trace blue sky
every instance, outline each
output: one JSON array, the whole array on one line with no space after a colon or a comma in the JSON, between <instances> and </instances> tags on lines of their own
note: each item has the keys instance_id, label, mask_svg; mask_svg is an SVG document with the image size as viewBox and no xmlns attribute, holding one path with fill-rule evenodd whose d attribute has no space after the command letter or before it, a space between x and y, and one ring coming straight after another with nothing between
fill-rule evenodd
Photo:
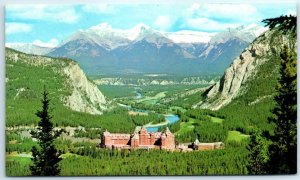
<instances>
[{"instance_id":1,"label":"blue sky","mask_svg":"<svg viewBox=\"0 0 300 180\"><path fill-rule=\"evenodd\" d=\"M276 17L285 14L296 14L296 4L281 3L265 4L211 4L191 3L155 4L105 4L101 3L97 4L75 5L7 5L5 17L6 21L6 42L25 42L29 43L33 42L47 45L55 45L63 40L79 29L86 29L90 27L104 22L110 24L113 28L124 29L129 29L139 23L143 23L159 30L172 32L182 30L191 30L209 32L215 32L222 31L229 27L236 27L241 25L260 24L262 19Z\"/></svg>"}]
</instances>

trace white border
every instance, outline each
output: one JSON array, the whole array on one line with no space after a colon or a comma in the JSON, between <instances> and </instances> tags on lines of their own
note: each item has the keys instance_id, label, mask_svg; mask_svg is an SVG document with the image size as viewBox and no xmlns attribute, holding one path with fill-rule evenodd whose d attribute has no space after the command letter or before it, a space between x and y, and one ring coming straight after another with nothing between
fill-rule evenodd
<instances>
[{"instance_id":1,"label":"white border","mask_svg":"<svg viewBox=\"0 0 300 180\"><path fill-rule=\"evenodd\" d=\"M30 179L33 177L6 177L5 174L5 70L4 47L5 40L4 33L5 26L4 23L4 8L6 4L72 4L101 3L136 3L140 4L145 3L153 4L160 3L190 3L194 2L213 3L271 3L269 4L288 2L293 3L297 3L297 15L299 12L299 0L43 0L45 1L37 0L0 0L0 66L0 128L1 132L0 145L0 165L1 163L0 172L0 179ZM200 176L169 176L165 177L161 176L137 176L117 177L119 176L111 177L91 177L87 176L83 177L55 177L61 179L86 179L87 177L91 179L99 178L110 179L122 178L123 179L148 179L152 178L159 179L180 179L184 178L191 179L232 179L251 179L255 178L262 179L271 179L275 180L284 178L293 179L299 179L300 174L299 167L299 159L298 162L298 175L286 176L281 175L279 176ZM300 86L300 81L298 77L298 90ZM53 179L51 177L47 178L46 177L42 179ZM298 105L300 101L297 94ZM298 132L298 143L299 141L299 130ZM300 114L298 109L298 118ZM40 177L39 177L33 179L38 179L42 177ZM298 74L300 71L298 67ZM298 149L298 156L299 154L299 147ZM298 19L298 25L300 20ZM298 29L298 35L299 33L299 27ZM299 51L299 45L298 47L298 53ZM299 35L298 38L299 41ZM299 128L299 122L298 125Z\"/></svg>"}]
</instances>

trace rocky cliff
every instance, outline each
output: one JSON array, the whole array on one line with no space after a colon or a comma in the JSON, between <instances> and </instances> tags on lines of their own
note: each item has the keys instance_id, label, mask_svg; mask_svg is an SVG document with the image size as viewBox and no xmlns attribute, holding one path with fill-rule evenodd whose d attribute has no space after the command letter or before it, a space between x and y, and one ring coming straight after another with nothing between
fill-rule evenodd
<instances>
[{"instance_id":1,"label":"rocky cliff","mask_svg":"<svg viewBox=\"0 0 300 180\"><path fill-rule=\"evenodd\" d=\"M257 71L261 65L272 59L269 58L272 54L279 53L281 48L284 44L288 44L289 40L288 34L284 35L282 34L278 34L278 31L274 30L269 30L260 36L256 39L242 52L240 56L236 58L230 66L224 73L220 81L215 84L206 92L204 100L198 104L202 108L207 108L213 110L217 110L231 102L233 99L247 91L247 82L256 75Z\"/></svg>"},{"instance_id":2,"label":"rocky cliff","mask_svg":"<svg viewBox=\"0 0 300 180\"><path fill-rule=\"evenodd\" d=\"M47 79L52 78L61 78L63 83L63 89L55 89L54 92L50 92L50 94L58 94L61 102L64 105L75 111L84 112L92 114L101 114L106 108L107 102L104 96L93 82L88 79L82 70L77 63L73 61L68 59L58 58L52 58L43 56L31 55L26 54L6 48L6 57L7 65L14 66L16 71L20 69L17 67L22 67L29 68L33 66L43 69L51 69L53 77L45 77L41 74L36 74L36 77L28 77L31 78L36 78L40 82L47 85ZM22 88L26 91L34 90L33 84L27 83L28 88ZM14 82L22 77L13 80L7 78L6 82L11 81L14 85ZM22 76L27 77L27 74L23 74ZM22 82L23 84L27 82Z\"/></svg>"},{"instance_id":3,"label":"rocky cliff","mask_svg":"<svg viewBox=\"0 0 300 180\"><path fill-rule=\"evenodd\" d=\"M69 77L67 81L72 89L72 93L71 95L64 98L64 100L65 104L73 110L83 112L87 112L93 114L102 114L101 110L106 109L106 101L104 96L99 90L95 84L88 80L83 71L76 62L72 62L62 70Z\"/></svg>"}]
</instances>

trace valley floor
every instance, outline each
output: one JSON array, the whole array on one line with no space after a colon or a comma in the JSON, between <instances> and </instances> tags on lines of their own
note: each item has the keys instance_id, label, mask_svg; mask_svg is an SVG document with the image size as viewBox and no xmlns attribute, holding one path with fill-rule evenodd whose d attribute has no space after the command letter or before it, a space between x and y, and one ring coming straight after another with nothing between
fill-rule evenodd
<instances>
[{"instance_id":1,"label":"valley floor","mask_svg":"<svg viewBox=\"0 0 300 180\"><path fill-rule=\"evenodd\" d=\"M144 126L155 131L162 131L168 126L176 137L176 143L190 143L197 139L201 142L210 142L221 141L225 143L225 149L208 151L198 151L186 153L158 151L154 150L146 153L143 151L112 151L99 149L97 146L100 142L100 135L105 129L90 125L85 127L81 125L73 126L63 126L61 125L57 128L63 128L67 131L57 140L56 145L59 150L63 153L60 165L62 169L61 175L154 175L188 175L227 174L245 174L247 171L243 162L246 157L247 152L244 140L248 136L236 131L224 130L224 119L208 112L191 109L191 106L199 101L200 94L207 88L195 88L194 86L184 87L169 86L161 90L158 86L147 87L145 92L142 86L137 93L136 88L128 92L127 96L117 97L111 99L114 106L110 111L101 115L102 119L100 123L115 120L104 128L114 132L133 132L132 130L138 126ZM30 151L32 146L36 145L36 142L31 139L29 132L34 126L23 125L19 126L6 127L6 170L8 176L25 176L30 174L28 166L31 162L30 159L31 155ZM125 90L116 86L107 86L106 88ZM141 158L143 161L143 166L135 162L141 162ZM124 123L124 127L120 128L120 122ZM237 157L236 152L241 152ZM122 171L115 171L116 168ZM174 161L178 163L169 163ZM211 166L212 161L214 165Z\"/></svg>"}]
</instances>

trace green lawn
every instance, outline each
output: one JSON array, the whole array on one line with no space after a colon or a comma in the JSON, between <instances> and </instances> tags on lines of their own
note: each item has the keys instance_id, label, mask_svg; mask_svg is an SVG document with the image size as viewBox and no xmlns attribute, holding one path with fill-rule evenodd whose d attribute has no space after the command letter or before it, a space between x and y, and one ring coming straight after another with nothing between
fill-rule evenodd
<instances>
[{"instance_id":1,"label":"green lawn","mask_svg":"<svg viewBox=\"0 0 300 180\"><path fill-rule=\"evenodd\" d=\"M29 164L31 160L31 157L14 155L7 155L6 157L6 161L16 161L22 164Z\"/></svg>"},{"instance_id":2,"label":"green lawn","mask_svg":"<svg viewBox=\"0 0 300 180\"><path fill-rule=\"evenodd\" d=\"M221 123L225 120L217 117L209 116L210 117L212 122L217 123Z\"/></svg>"},{"instance_id":3,"label":"green lawn","mask_svg":"<svg viewBox=\"0 0 300 180\"><path fill-rule=\"evenodd\" d=\"M242 132L236 131L229 131L228 134L227 141L235 141L239 142L243 140L244 139L248 138L250 136L248 135L240 133Z\"/></svg>"},{"instance_id":4,"label":"green lawn","mask_svg":"<svg viewBox=\"0 0 300 180\"><path fill-rule=\"evenodd\" d=\"M187 110L181 107L177 106L171 106L170 108L169 106L169 111L176 112L177 110L183 113L187 111Z\"/></svg>"},{"instance_id":5,"label":"green lawn","mask_svg":"<svg viewBox=\"0 0 300 180\"><path fill-rule=\"evenodd\" d=\"M79 155L71 153L67 153L63 154L59 157L63 158L67 158L71 156L73 156L78 157Z\"/></svg>"},{"instance_id":6,"label":"green lawn","mask_svg":"<svg viewBox=\"0 0 300 180\"><path fill-rule=\"evenodd\" d=\"M183 134L194 129L196 127L192 124L196 121L194 119L190 118L188 122L182 122L180 125L180 129L177 133L176 131L176 134Z\"/></svg>"},{"instance_id":7,"label":"green lawn","mask_svg":"<svg viewBox=\"0 0 300 180\"><path fill-rule=\"evenodd\" d=\"M29 165L31 164L31 159L30 157L26 157L14 156L7 155L6 158L6 175L9 176L25 176L30 175ZM18 168L15 168L16 167Z\"/></svg>"},{"instance_id":8,"label":"green lawn","mask_svg":"<svg viewBox=\"0 0 300 180\"><path fill-rule=\"evenodd\" d=\"M136 101L136 102L141 103L143 103L147 105L153 105L157 103L157 101L165 97L166 93L165 95L166 92L160 92L158 93L154 96L150 96L152 97L147 96L141 99Z\"/></svg>"}]
</instances>

